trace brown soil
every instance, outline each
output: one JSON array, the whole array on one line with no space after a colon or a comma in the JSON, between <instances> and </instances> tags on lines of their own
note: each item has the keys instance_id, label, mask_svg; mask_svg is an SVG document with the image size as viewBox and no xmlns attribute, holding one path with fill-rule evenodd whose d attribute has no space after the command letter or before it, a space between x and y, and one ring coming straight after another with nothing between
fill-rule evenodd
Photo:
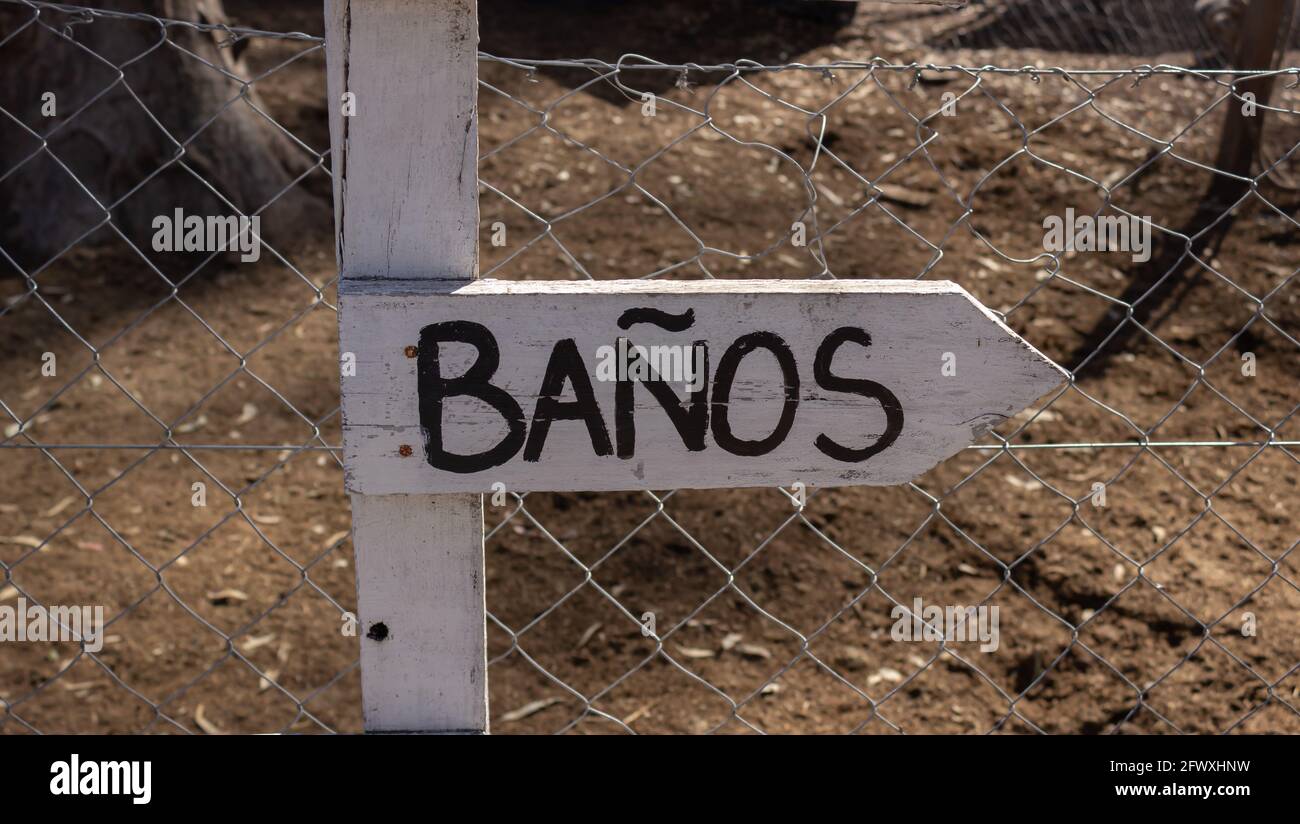
<instances>
[{"instance_id":1,"label":"brown soil","mask_svg":"<svg viewBox=\"0 0 1300 824\"><path fill-rule=\"evenodd\" d=\"M486 511L491 712L494 732L728 731L1300 732L1295 449L1159 447L966 451L906 487L814 490L801 513L780 489L532 495ZM1138 333L1092 359L1089 342L1124 319L1111 307L1143 271L1120 252L1070 255L1053 278L1036 262L1044 216L1101 207L1097 187L1050 164L1112 182L1143 163L1154 145L1106 116L1175 144L1182 159L1212 162L1223 107L1187 129L1224 91L1196 77L985 76L920 153L915 121L974 84L970 76L893 73L786 71L719 86L717 75L627 71L621 82L662 95L654 119L610 85L562 97L593 75L482 64L481 179L551 223L552 231L495 191L482 192L483 272L504 278L635 277L670 268L674 277L795 277L822 274L822 263L786 236L809 205L802 178L818 148L810 118L759 93L813 110L834 100L813 173L828 270L839 277L955 279L1050 357L1078 368L1076 385L1030 423L1027 415L998 430L1016 444L1122 442L1148 429L1154 441L1300 439L1292 414L1300 401L1300 291L1294 283L1297 193L1269 183L1239 211L1221 247ZM50 604L102 603L115 618L98 664L69 644L8 644L0 652L0 699L17 704L0 721L3 732L360 730L357 642L340 634L341 611L355 608L348 508L335 455L324 451L58 449L0 451L0 557L20 589ZM158 444L166 423L203 421L180 443L321 445L339 442L334 261L328 226L287 255L302 276L267 255L256 265L206 265L168 301L169 288L120 242L74 248L40 275L41 300L17 301L0 319L0 398L42 444ZM483 2L484 51L521 57L603 57L635 52L666 60L948 59L968 65L1118 65L1115 58L999 50L940 53L920 46L939 18L863 7L849 24L827 9L811 20L741 2L637 4L632 21L601 4L580 3L584 25L559 27L555 4ZM892 642L890 608L920 596L926 604L997 604L1001 610L998 651ZM1174 228L1190 220L1210 174L1168 155L1114 196L1115 205ZM328 147L319 51L257 83L274 116L311 148ZM315 3L226 3L243 25L320 33ZM710 111L718 127L749 146L697 129L637 174L658 207L608 161L635 167L703 121L670 103ZM846 164L866 178L930 195L928 207L871 206ZM272 67L303 45L258 39L248 49L254 67ZM1295 146L1300 119L1269 114L1272 145ZM493 154L539 121L516 100L550 110L549 126L597 153L539 129ZM635 619L649 611L664 642L661 654ZM58 379L40 377L42 352L57 353ZM208 483L208 507L190 505L195 481ZM1088 501L1095 481L1108 483L1104 508ZM495 221L507 225L505 248L488 243ZM1242 376L1242 353L1256 355L1257 377ZM9 539L52 536L39 551ZM23 292L21 280L4 279L5 300ZM1284 89L1280 105L1295 109L1300 90ZM1256 616L1257 636L1242 636L1246 612ZM872 14L906 17L887 29ZM303 185L329 191L321 173Z\"/></svg>"}]
</instances>

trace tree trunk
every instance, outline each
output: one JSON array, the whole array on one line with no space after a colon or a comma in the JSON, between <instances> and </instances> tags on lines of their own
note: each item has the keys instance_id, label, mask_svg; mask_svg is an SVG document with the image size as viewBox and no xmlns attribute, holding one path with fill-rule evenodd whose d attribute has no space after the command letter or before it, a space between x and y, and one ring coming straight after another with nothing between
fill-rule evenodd
<instances>
[{"instance_id":1,"label":"tree trunk","mask_svg":"<svg viewBox=\"0 0 1300 824\"><path fill-rule=\"evenodd\" d=\"M77 242L117 242L118 231L161 268L177 270L177 256L159 255L151 246L153 219L182 209L186 215L260 214L262 234L269 242L301 237L307 228L328 227L328 205L293 181L317 161L274 124L253 87L242 84L250 75L240 56L247 41L234 40L228 33L131 19L97 18L8 6L0 9L0 40L12 36L0 49L0 215L0 269L11 269L5 255L30 275ZM97 7L204 24L226 23L221 0L102 0Z\"/></svg>"}]
</instances>

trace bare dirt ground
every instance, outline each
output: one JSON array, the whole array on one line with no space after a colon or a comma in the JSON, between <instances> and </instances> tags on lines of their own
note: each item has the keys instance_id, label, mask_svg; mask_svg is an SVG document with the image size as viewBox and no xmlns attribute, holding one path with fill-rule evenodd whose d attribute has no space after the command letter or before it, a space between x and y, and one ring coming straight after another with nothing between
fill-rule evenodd
<instances>
[{"instance_id":1,"label":"bare dirt ground","mask_svg":"<svg viewBox=\"0 0 1300 824\"><path fill-rule=\"evenodd\" d=\"M907 487L814 490L802 515L779 489L532 495L486 511L491 712L494 732L902 731L907 732L1300 732L1295 450L1239 446L966 451ZM1052 359L1077 369L1075 384L1025 427L1027 415L998 430L1016 444L1124 442L1149 429L1153 441L1299 440L1300 311L1294 216L1300 195L1269 181L1241 208L1224 243L1140 332L1088 361L1092 339L1124 320L1114 302L1142 273L1122 252L1066 255L1055 278L1040 263L1043 216L1102 205L1096 181L1117 181L1143 163L1155 145L1121 123L1175 144L1181 158L1211 164L1217 144L1223 87L1195 76L985 75L919 153L916 121L976 82L964 73L894 73L785 71L718 88L719 75L625 71L621 82L662 96L654 119L611 85L570 93L593 75L583 70L529 72L485 61L480 126L482 193L482 271L509 278L636 277L671 268L671 277L803 277L824 271L811 249L789 244L789 227L809 206L804 174L814 184L828 270L838 277L926 277L958 281ZM0 652L0 731L359 731L357 642L340 634L340 609L355 609L348 508L336 457L325 451L58 449L0 451L0 556L20 589L52 604L103 603L115 620L97 664L71 644L7 644ZM0 319L0 396L42 444L158 444L165 423L187 416L181 443L245 445L338 443L334 259L328 225L287 253L303 277L270 258L238 266L211 264L168 301L168 289L121 243L70 250L39 278L50 303L15 301ZM549 4L482 2L483 50L513 57L614 59L635 52L669 62L919 60L973 65L1102 67L1153 62L1150 55L944 49L931 43L939 17L828 3L808 16L741 3L561 4L585 16L577 28ZM927 604L998 604L1001 613L998 651L892 642L890 607L920 597ZM321 53L281 68L256 84L271 113L309 147L328 148ZM1210 180L1210 171L1166 155L1112 201L1167 228L1185 225ZM321 33L316 3L226 3L242 25ZM703 122L670 102L709 112L722 132L694 131L637 174L661 205L635 191L607 158L634 167ZM861 209L867 189L845 166L921 197ZM303 46L256 39L247 52L254 68L271 68ZM666 654L590 583L580 565L633 616L654 612ZM99 366L49 403L66 379L94 365L89 349L55 320L52 309L103 354ZM1285 113L1270 120L1270 145L1295 146L1299 121ZM809 117L770 97L813 110L837 98L819 145ZM539 122L518 100L549 110L549 125L598 155L541 129L512 142ZM60 379L40 377L41 353L57 353ZM208 507L191 506L193 482L208 482ZM1087 502L1096 481L1108 484L1104 508ZM302 184L326 195L329 179L319 171ZM506 224L507 246L489 244L495 222ZM13 278L0 280L5 300L25 291ZM1281 105L1296 108L1297 90L1279 89ZM1245 352L1256 356L1256 377L1241 372ZM92 509L71 480L94 492ZM1249 612L1259 633L1240 633Z\"/></svg>"}]
</instances>

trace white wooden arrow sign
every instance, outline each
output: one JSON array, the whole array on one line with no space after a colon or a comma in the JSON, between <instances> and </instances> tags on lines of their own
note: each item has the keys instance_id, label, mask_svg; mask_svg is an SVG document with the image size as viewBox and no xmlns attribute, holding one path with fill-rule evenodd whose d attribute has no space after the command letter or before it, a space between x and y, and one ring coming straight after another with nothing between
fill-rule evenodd
<instances>
[{"instance_id":1,"label":"white wooden arrow sign","mask_svg":"<svg viewBox=\"0 0 1300 824\"><path fill-rule=\"evenodd\" d=\"M437 289L424 282L410 294L360 280L342 296L341 344L356 357L355 374L343 374L345 468L348 489L366 494L488 492L498 483L511 491L660 489L792 485L900 484L915 478L1060 384L1066 374L997 319L962 288L951 282L840 280L522 282L484 280Z\"/></svg>"}]
</instances>

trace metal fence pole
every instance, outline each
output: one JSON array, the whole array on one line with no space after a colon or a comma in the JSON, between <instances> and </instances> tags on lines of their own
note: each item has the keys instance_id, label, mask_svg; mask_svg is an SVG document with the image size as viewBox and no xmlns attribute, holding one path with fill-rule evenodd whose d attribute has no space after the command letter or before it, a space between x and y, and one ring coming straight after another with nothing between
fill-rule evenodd
<instances>
[{"instance_id":1,"label":"metal fence pole","mask_svg":"<svg viewBox=\"0 0 1300 824\"><path fill-rule=\"evenodd\" d=\"M340 303L343 415L367 401L348 392L354 376L372 370L414 371L415 361L400 349L349 370L348 357L358 339L375 331L348 327L348 295L377 291L418 291L473 279L477 273L477 17L475 0L325 0ZM483 517L481 495L352 495L360 621L364 724L369 732L487 732ZM416 442L383 460L419 460ZM345 440L345 454L355 455L355 445Z\"/></svg>"}]
</instances>

